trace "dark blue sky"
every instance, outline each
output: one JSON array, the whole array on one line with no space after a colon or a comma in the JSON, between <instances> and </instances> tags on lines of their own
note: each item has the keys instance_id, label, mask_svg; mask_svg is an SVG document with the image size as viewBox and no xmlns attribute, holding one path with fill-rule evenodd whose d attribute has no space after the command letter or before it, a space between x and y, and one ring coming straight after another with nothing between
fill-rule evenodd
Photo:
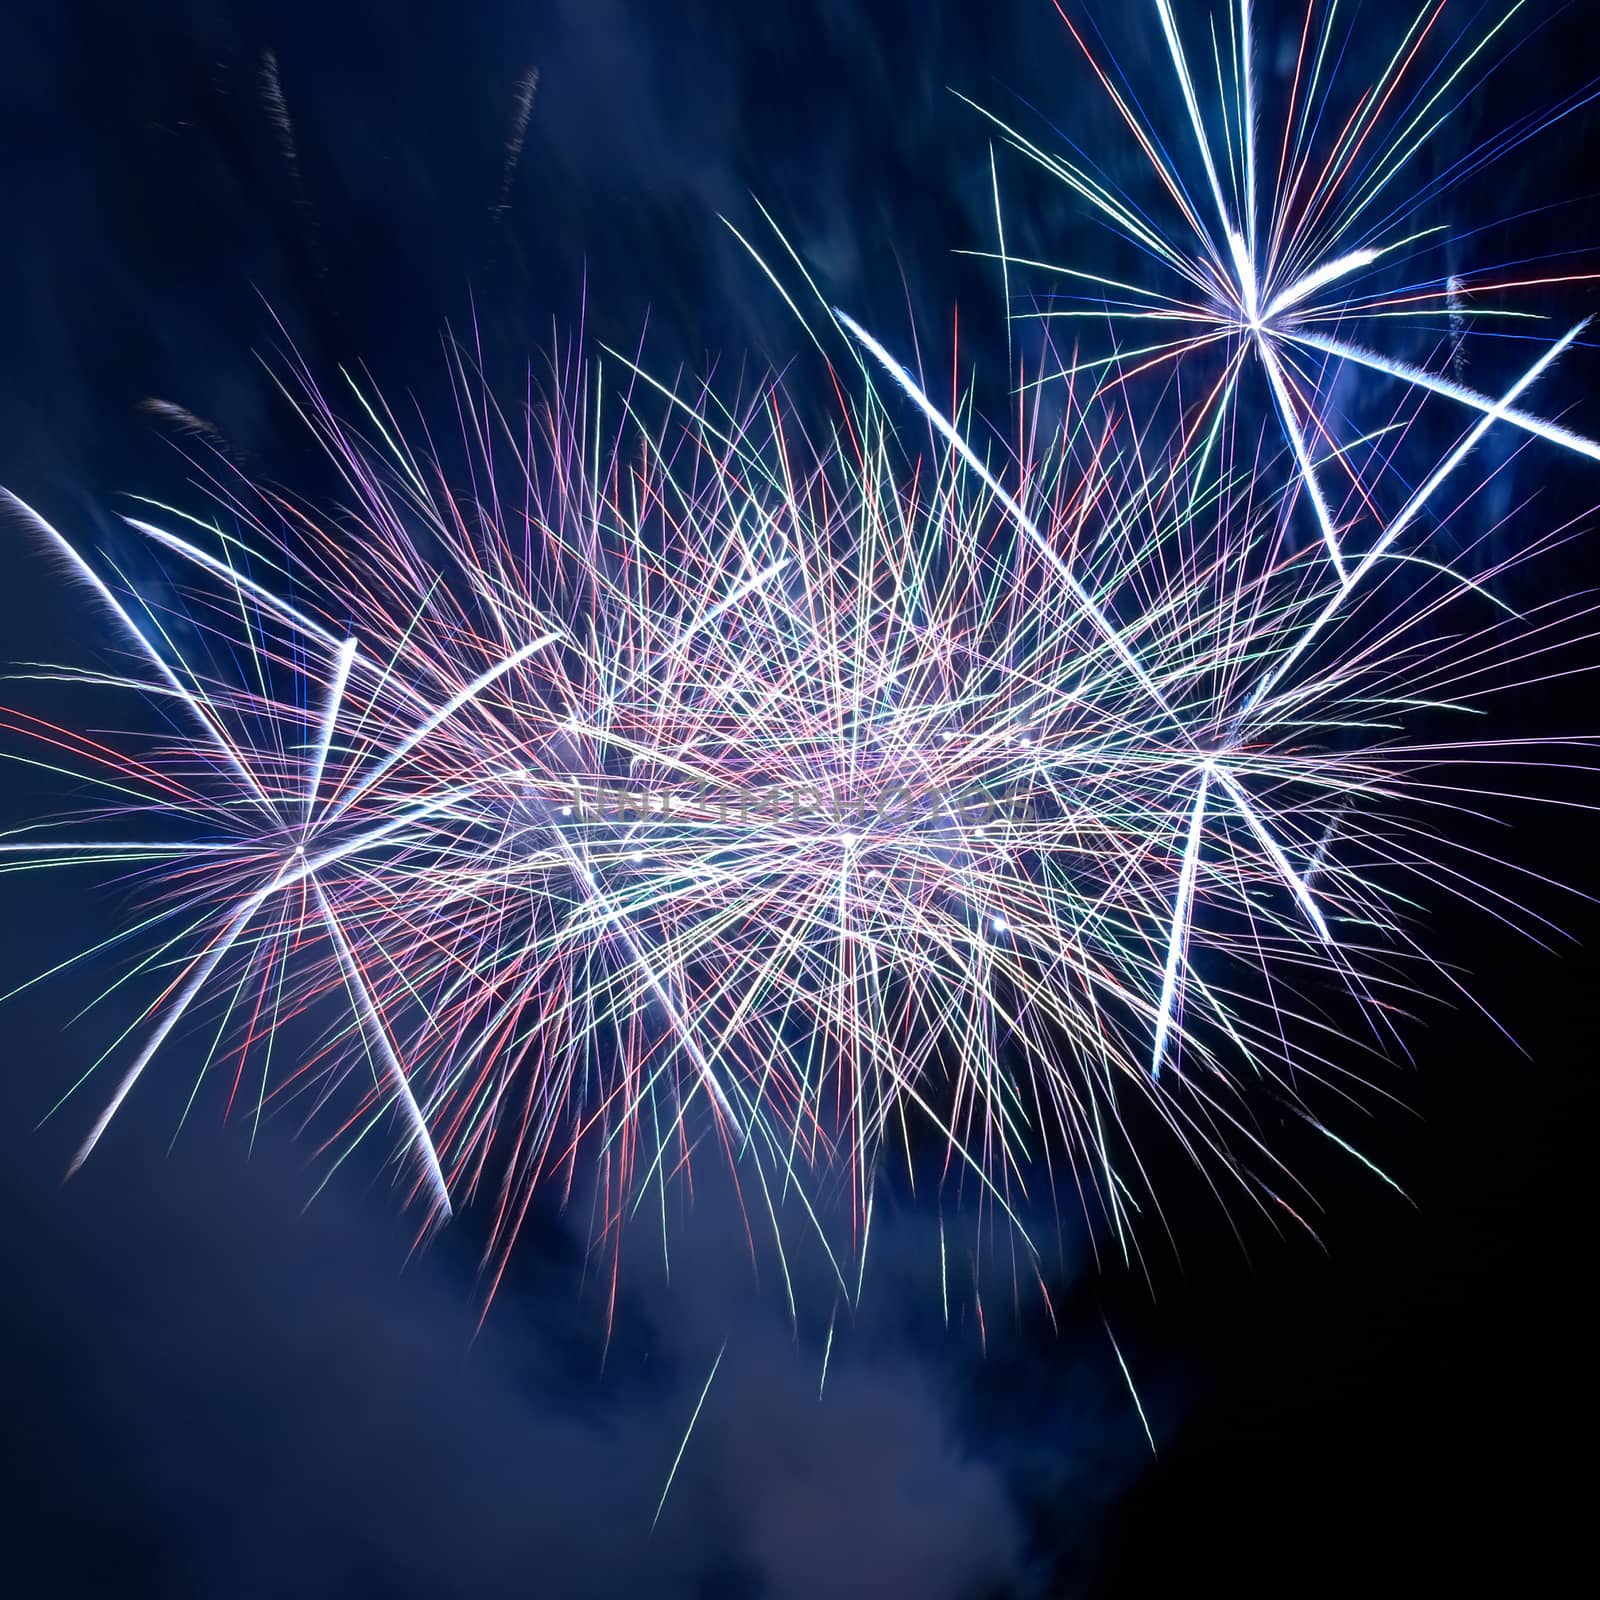
<instances>
[{"instance_id":1,"label":"dark blue sky","mask_svg":"<svg viewBox=\"0 0 1600 1600\"><path fill-rule=\"evenodd\" d=\"M1576 1383L1586 1002L1596 984L1593 910L1550 903L1583 944L1543 953L1461 925L1442 934L1528 1052L1469 1020L1428 1012L1402 1099L1362 1140L1417 1199L1412 1207L1315 1148L1293 1153L1328 1208L1323 1247L1256 1228L1236 1241L1193 1181L1169 1176L1183 1260L1097 1274L1068 1230L1054 1332L1035 1308L991 1317L986 1355L967 1316L940 1321L934 1219L911 1205L889 1215L859 1320L839 1332L826 1395L815 1393L832 1297L801 1269L801 1329L791 1330L771 1261L756 1274L714 1192L677 1231L671 1287L648 1247L630 1253L617 1335L603 1351L603 1301L583 1276L582 1220L540 1219L479 1339L471 1219L417 1260L388 1188L353 1165L302 1211L318 1176L287 1126L267 1125L254 1149L205 1102L168 1153L186 1086L173 1078L138 1096L80 1177L58 1182L86 1112L37 1123L109 1037L108 1019L62 1028L95 987L84 977L34 990L0 1010L0 1277L8 1403L0 1503L23 1593L163 1595L1005 1595L1145 1592L1171 1580L1271 1594L1377 1568L1427 1587L1492 1572L1535 1590L1577 1499L1559 1455ZM880 327L940 341L959 302L965 348L979 359L1003 346L993 270L951 252L990 244L987 135L950 86L1028 121L1096 135L1084 67L1048 0L527 0L476 5L20 1L0 16L0 480L79 534L109 527L125 491L191 498L183 466L139 404L155 395L213 421L252 470L314 488L318 468L254 355L275 343L269 304L317 371L364 360L387 390L443 400L438 329L476 313L490 372L510 380L584 309L591 335L631 346L648 323L651 361L788 363L805 341L717 216L756 230L755 190L834 297ZM0 879L0 988L105 934L119 908L110 890ZM93 647L92 626L42 561L0 536L0 657L56 660ZM1582 83L1593 15L1532 5L1548 23L1462 121L1461 140ZM1510 214L1591 187L1592 117L1480 182L1467 215ZM1600 244L1600 211L1590 199L1483 237L1491 257ZM1010 243L1023 254L1082 224L1062 194L1035 189ZM1584 833L1518 820L1516 855L1567 877ZM724 1340L729 1350L657 1532L649 1521L704 1377ZM1116 1327L1163 1443L1153 1467L1100 1326ZM521 160L498 212L517 82L533 66L541 78ZM1154 39L1105 6L1125 70L1158 85ZM269 49L295 126L292 166L260 90ZM1594 727L1592 689L1543 697L1551 723ZM0 803L5 822L64 797L20 775ZM1544 486L1552 524L1585 500L1583 485L1555 468ZM1600 575L1592 545L1565 558L1571 588ZM1560 402L1594 381L1592 351ZM1562 305L1597 310L1581 286Z\"/></svg>"}]
</instances>

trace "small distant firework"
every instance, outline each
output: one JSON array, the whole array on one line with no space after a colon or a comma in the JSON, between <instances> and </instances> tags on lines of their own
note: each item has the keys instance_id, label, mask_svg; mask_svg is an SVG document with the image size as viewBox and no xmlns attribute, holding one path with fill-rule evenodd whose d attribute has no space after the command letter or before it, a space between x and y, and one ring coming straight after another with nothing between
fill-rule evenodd
<instances>
[{"instance_id":1,"label":"small distant firework","mask_svg":"<svg viewBox=\"0 0 1600 1600\"><path fill-rule=\"evenodd\" d=\"M53 669L73 685L152 699L168 731L116 740L5 711L19 759L56 765L106 798L75 824L35 821L0 838L0 870L117 865L146 893L148 913L103 947L137 950L115 981L155 991L134 1029L105 1053L120 1069L80 1161L173 1035L206 1024L200 1070L251 1116L292 1106L333 1161L381 1129L426 1231L468 1200L488 1205L491 1294L540 1184L597 1175L597 1233L616 1247L626 1218L716 1155L783 1256L785 1208L814 1224L845 1294L858 1293L876 1197L891 1166L955 1191L1027 1237L1042 1185L1066 1184L1126 1252L1153 1191L1143 1142L1162 1125L1231 1198L1300 1220L1298 1185L1263 1141L1251 1107L1270 1101L1362 1160L1311 1102L1349 1096L1392 1047L1407 998L1452 975L1427 960L1416 909L1451 892L1521 915L1452 820L1488 798L1470 770L1558 759L1556 745L1475 728L1469 740L1437 736L1454 711L1480 712L1593 627L1582 597L1512 612L1495 582L1568 535L1554 528L1494 557L1453 484L1492 425L1593 455L1593 445L1519 405L1579 330L1548 343L1498 398L1380 356L1326 328L1376 305L1328 296L1401 243L1367 219L1399 168L1354 162L1405 63L1393 64L1321 165L1303 147L1331 36L1308 29L1273 200L1257 220L1248 6L1239 12L1232 158L1213 154L1171 10L1157 5L1218 215L1204 221L1120 92L1105 80L1201 245L1187 255L1082 170L1020 142L1191 286L1187 297L1125 285L1100 313L1162 326L1157 346L1027 372L1009 429L980 431L969 394L946 403L844 312L812 336L856 357L834 417L802 419L776 381L731 394L561 352L540 402L506 413L463 354L450 366L462 436L455 463L417 443L365 381L343 421L297 361L286 386L340 475L347 504L330 514L208 462L215 518L149 505L131 519L139 567L81 549L15 498L9 508L84 588L124 662L115 672ZM1477 413L1470 429L1422 472L1391 485L1382 452L1364 457L1359 534L1324 490L1331 428L1308 351L1444 392ZM1140 373L1216 342L1229 353L1199 414L1140 404ZM1231 397L1253 359L1274 400L1254 425ZM1452 74L1415 104L1397 151L1448 108ZM1423 519L1453 523L1451 565L1415 548ZM1295 536L1308 497L1323 540Z\"/></svg>"}]
</instances>

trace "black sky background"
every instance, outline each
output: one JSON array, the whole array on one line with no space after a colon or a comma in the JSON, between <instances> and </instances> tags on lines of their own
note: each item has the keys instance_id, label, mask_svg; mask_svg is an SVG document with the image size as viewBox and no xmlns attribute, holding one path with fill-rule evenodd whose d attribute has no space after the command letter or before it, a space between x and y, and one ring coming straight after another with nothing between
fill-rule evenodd
<instances>
[{"instance_id":1,"label":"black sky background","mask_svg":"<svg viewBox=\"0 0 1600 1600\"><path fill-rule=\"evenodd\" d=\"M287 1125L228 1126L204 1096L177 1141L183 1074L152 1073L80 1176L59 1182L91 1109L39 1121L120 1025L117 1011L63 1028L105 978L43 985L0 1009L0 1372L7 1385L0 1509L18 1593L77 1595L1142 1595L1178 1582L1270 1595L1331 1588L1544 1592L1577 1548L1593 1337L1585 1312L1597 915L1583 900L1535 889L1531 900L1572 934L1545 952L1458 912L1433 931L1522 1048L1463 1010L1425 1009L1393 1086L1402 1102L1342 1127L1408 1191L1410 1204L1321 1142L1274 1130L1323 1205L1318 1243L1245 1222L1239 1239L1176 1161L1163 1177L1182 1257L1096 1271L1068 1235L1053 1330L1035 1304L990 1306L986 1351L962 1305L942 1324L933 1217L910 1204L887 1212L859 1315L841 1319L825 1394L816 1393L832 1298L814 1263L800 1263L797 1334L769 1258L756 1271L714 1189L675 1228L671 1285L647 1242L627 1253L618 1327L605 1350L603 1302L583 1261L585 1207L540 1218L480 1336L472 1218L409 1261L410 1230L382 1176L351 1164L306 1208L321 1173ZM319 468L254 354L274 347L276 314L316 372L364 360L387 391L443 403L439 329L476 320L490 372L518 387L525 360L584 315L590 336L673 362L788 363L805 340L717 215L756 235L755 190L834 298L936 362L959 304L964 351L993 370L1004 332L992 269L951 252L991 243L986 131L947 91L1093 134L1087 73L1049 3L611 0L463 4L23 3L0 13L0 479L78 537L109 539L127 491L195 503L186 468L139 403L166 398L215 423L251 471L314 489ZM0 986L104 936L119 908L104 888L0 879ZM80 660L98 647L95 621L18 537L0 532L0 657ZM1541 28L1451 133L1460 145L1580 84L1600 11L1532 5ZM1593 116L1577 119L1465 190L1451 213L1506 216L1593 189ZM1587 824L1518 810L1500 848L1560 881L1600 891ZM1600 243L1589 199L1471 241L1477 260ZM1595 482L1548 452L1522 459L1545 526L1600 498ZM1026 195L1012 249L1038 253L1082 220L1067 197L1001 170ZM1526 696L1517 713L1564 732L1596 727L1592 678ZM1595 433L1595 352L1581 349L1549 397ZM497 213L518 76L541 71L523 159ZM1129 75L1160 87L1158 40L1106 7ZM649 1523L706 1372L728 1350L656 1532ZM259 91L263 51L274 52L297 143L292 169ZM1114 1327L1158 1435L1153 1462L1102 1330ZM62 804L59 789L9 774L0 819ZM1539 570L1578 590L1600 573L1593 539ZM1551 302L1573 316L1600 308L1580 284Z\"/></svg>"}]
</instances>

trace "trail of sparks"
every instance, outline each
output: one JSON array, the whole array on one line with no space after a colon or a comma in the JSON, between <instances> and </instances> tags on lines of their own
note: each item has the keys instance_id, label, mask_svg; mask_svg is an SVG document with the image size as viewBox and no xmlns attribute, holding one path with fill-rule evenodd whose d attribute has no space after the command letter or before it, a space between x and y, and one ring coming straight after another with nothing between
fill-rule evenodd
<instances>
[{"instance_id":1,"label":"trail of sparks","mask_svg":"<svg viewBox=\"0 0 1600 1600\"><path fill-rule=\"evenodd\" d=\"M1153 1457L1158 1454L1152 1430L1130 1371L1108 1322L1103 1320L1103 1325L1128 1391L1133 1402Z\"/></svg>"},{"instance_id":2,"label":"trail of sparks","mask_svg":"<svg viewBox=\"0 0 1600 1600\"><path fill-rule=\"evenodd\" d=\"M657 1526L678 1470L726 1350L727 1345L725 1341L713 1363L704 1387L698 1399L678 1451L675 1457L652 1521L652 1530Z\"/></svg>"}]
</instances>

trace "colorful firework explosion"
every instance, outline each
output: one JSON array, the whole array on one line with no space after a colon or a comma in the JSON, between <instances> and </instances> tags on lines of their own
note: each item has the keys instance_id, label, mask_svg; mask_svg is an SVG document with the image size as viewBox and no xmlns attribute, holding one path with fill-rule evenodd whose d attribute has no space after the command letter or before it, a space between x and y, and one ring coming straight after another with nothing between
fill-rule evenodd
<instances>
[{"instance_id":1,"label":"colorful firework explosion","mask_svg":"<svg viewBox=\"0 0 1600 1600\"><path fill-rule=\"evenodd\" d=\"M848 1257L812 1200L823 1182L848 1187L849 1249L864 1263L877 1187L891 1164L960 1188L1023 1235L1029 1187L1064 1177L1126 1249L1150 1186L1136 1125L1159 1122L1231 1192L1298 1218L1297 1185L1256 1131L1255 1103L1287 1107L1344 1148L1312 1102L1351 1093L1398 1038L1398 1015L1429 973L1416 904L1449 891L1518 911L1449 822L1482 799L1469 768L1550 759L1548 743L1432 731L1550 661L1583 631L1587 601L1557 598L1519 615L1493 592L1505 570L1559 544L1566 528L1518 538L1509 557L1445 495L1493 425L1593 457L1598 447L1519 403L1581 329L1549 343L1498 399L1344 335L1347 320L1462 312L1459 281L1352 294L1364 272L1404 255L1394 185L1504 21L1415 88L1406 79L1438 13L1422 18L1328 143L1323 125L1334 11L1304 27L1271 198L1260 200L1249 5L1234 18L1215 143L1170 8L1156 3L1215 215L1210 221L1108 70L1095 68L1195 241L1181 248L1084 168L1007 134L1187 287L1179 294L1093 279L1094 318L1155 323L1163 343L1025 371L1009 449L980 453L970 391L943 408L880 340L841 311L821 320L844 352L833 421L807 424L776 382L743 394L657 383L632 362L555 361L543 403L506 413L462 353L452 363L465 467L418 446L367 384L344 422L297 364L287 391L342 476L346 507L331 515L245 481L221 456L203 463L217 516L152 507L129 521L160 581L130 581L11 498L10 507L85 588L128 664L109 674L57 669L76 684L148 697L171 715L169 735L114 740L6 712L30 754L102 789L105 806L67 827L42 820L0 841L6 868L119 865L148 897L148 913L99 948L137 949L115 982L155 988L136 1025L101 1060L128 1058L77 1159L87 1155L174 1031L210 1019L200 1078L223 1077L230 1107L295 1106L333 1158L397 1128L399 1170L429 1229L470 1199L489 1204L495 1282L540 1182L599 1172L604 1238L716 1149L783 1250L782 1208L804 1209L849 1290ZM1354 435L1331 399L1330 361L1463 403L1477 418L1413 483L1393 463L1415 413ZM1214 348L1221 364L1192 407L1141 390ZM1453 518L1458 543L1448 566L1421 552L1423 524ZM1240 393L1254 361L1271 401L1253 422Z\"/></svg>"}]
</instances>

